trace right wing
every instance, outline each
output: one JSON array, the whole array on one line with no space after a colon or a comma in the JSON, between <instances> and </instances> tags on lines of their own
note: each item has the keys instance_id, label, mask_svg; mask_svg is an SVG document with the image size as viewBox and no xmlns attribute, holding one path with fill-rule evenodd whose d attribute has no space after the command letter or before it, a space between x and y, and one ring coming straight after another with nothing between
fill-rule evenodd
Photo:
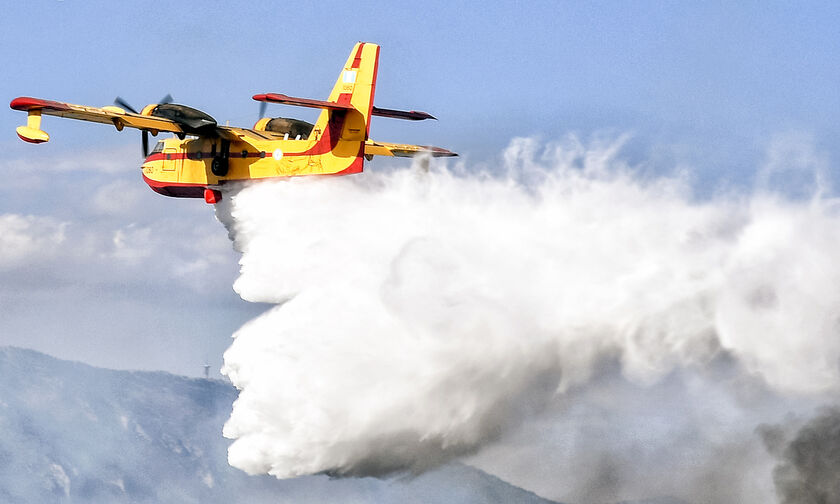
<instances>
[{"instance_id":1,"label":"right wing","mask_svg":"<svg viewBox=\"0 0 840 504\"><path fill-rule=\"evenodd\" d=\"M114 125L120 132L124 127L128 127L151 131L153 133L164 131L176 133L185 133L184 129L177 123L167 118L132 113L115 106L109 106L98 108L27 97L20 97L15 99L10 103L10 107L15 110L26 111L28 115L27 126L21 126L17 128L17 133L23 140L34 143L41 143L49 140L48 134L40 129L41 114Z\"/></svg>"}]
</instances>

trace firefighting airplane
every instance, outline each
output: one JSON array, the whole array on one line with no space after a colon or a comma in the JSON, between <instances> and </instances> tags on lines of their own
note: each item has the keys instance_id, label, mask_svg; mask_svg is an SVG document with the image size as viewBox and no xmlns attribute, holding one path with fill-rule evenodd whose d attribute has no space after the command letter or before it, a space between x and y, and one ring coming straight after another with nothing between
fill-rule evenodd
<instances>
[{"instance_id":1,"label":"firefighting airplane","mask_svg":"<svg viewBox=\"0 0 840 504\"><path fill-rule=\"evenodd\" d=\"M359 42L355 45L327 101L291 97L281 94L269 93L253 95L253 99L261 102L263 113L266 102L323 109L314 125L300 120L283 118L262 118L250 129L218 125L212 117L194 108L169 102L171 97L147 106L138 113L119 98L114 102L120 106L90 107L22 96L11 101L10 108L28 112L27 124L16 129L21 140L39 144L49 140L49 135L40 128L43 114L114 125L119 132L126 127L142 130L144 162L142 168L144 181L157 193L173 197L200 198L211 204L221 200L220 187L224 182L308 175L342 175L362 172L364 161L375 155L408 157L424 152L434 156L454 156L458 155L443 148L378 142L369 139L370 117L377 116L414 120L435 119L425 112L392 110L373 106L380 48L377 44ZM175 136L160 141L148 153L148 134L156 135L160 132L172 132Z\"/></svg>"}]
</instances>

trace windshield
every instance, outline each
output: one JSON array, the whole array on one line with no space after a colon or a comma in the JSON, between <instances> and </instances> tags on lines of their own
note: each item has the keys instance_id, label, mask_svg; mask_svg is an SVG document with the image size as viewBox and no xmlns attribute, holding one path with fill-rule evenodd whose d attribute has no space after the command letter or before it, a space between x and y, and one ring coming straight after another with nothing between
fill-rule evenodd
<instances>
[{"instance_id":1,"label":"windshield","mask_svg":"<svg viewBox=\"0 0 840 504\"><path fill-rule=\"evenodd\" d=\"M162 152L164 148L164 142L162 141L158 141L153 149L149 155Z\"/></svg>"}]
</instances>

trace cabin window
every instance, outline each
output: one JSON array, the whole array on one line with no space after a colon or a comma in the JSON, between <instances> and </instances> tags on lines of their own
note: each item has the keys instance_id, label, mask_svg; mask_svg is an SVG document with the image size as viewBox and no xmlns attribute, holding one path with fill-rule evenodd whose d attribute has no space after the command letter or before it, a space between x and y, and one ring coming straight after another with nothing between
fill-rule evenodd
<instances>
[{"instance_id":1,"label":"cabin window","mask_svg":"<svg viewBox=\"0 0 840 504\"><path fill-rule=\"evenodd\" d=\"M162 141L158 141L153 149L150 154L153 154L163 152L164 146L164 142Z\"/></svg>"}]
</instances>

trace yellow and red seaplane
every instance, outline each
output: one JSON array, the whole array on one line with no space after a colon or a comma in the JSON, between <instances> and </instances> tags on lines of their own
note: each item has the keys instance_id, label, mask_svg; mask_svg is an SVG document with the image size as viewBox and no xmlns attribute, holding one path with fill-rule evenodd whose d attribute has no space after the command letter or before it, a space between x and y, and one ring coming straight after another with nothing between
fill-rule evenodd
<instances>
[{"instance_id":1,"label":"yellow and red seaplane","mask_svg":"<svg viewBox=\"0 0 840 504\"><path fill-rule=\"evenodd\" d=\"M217 203L221 198L220 185L230 181L313 175L342 175L362 172L364 161L375 155L408 157L423 153L435 156L456 156L453 152L436 147L376 142L369 138L370 120L373 115L411 120L434 119L425 112L378 108L373 105L380 47L376 44L359 42L355 45L329 97L325 101L268 93L254 95L253 99L261 102L263 113L266 102L322 109L314 125L297 119L263 117L250 129L219 125L211 116L194 108L172 103L169 97L156 104L150 104L138 112L118 97L115 103L120 106L91 107L21 96L11 101L10 108L28 113L27 125L16 128L21 140L33 143L49 141L49 135L41 129L42 114L114 125L120 131L128 127L142 130L144 162L142 168L144 181L156 192L172 197L204 198L207 203ZM148 134L155 136L161 132L172 132L175 136L160 141L148 152Z\"/></svg>"}]
</instances>

